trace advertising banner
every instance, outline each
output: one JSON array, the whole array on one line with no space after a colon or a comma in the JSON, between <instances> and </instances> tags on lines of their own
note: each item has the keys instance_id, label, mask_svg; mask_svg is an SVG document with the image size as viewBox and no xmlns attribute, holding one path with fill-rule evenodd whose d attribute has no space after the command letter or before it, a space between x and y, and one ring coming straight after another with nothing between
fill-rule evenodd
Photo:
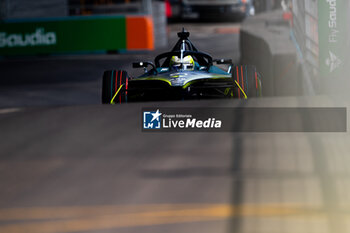
<instances>
[{"instance_id":1,"label":"advertising banner","mask_svg":"<svg viewBox=\"0 0 350 233\"><path fill-rule=\"evenodd\" d=\"M237 132L241 133L254 132L346 132L347 128L346 119L346 108L173 108L161 107L157 108L154 107L150 108L142 108L141 113L141 131L145 133L183 132ZM329 124L330 121L338 123L336 124Z\"/></svg>"},{"instance_id":2,"label":"advertising banner","mask_svg":"<svg viewBox=\"0 0 350 233\"><path fill-rule=\"evenodd\" d=\"M326 78L339 77L342 73L346 65L345 64L347 35L346 20L347 1L341 0L318 0L318 4L319 39L319 56L320 76Z\"/></svg>"},{"instance_id":3,"label":"advertising banner","mask_svg":"<svg viewBox=\"0 0 350 233\"><path fill-rule=\"evenodd\" d=\"M20 21L11 21L0 23L0 55L3 56L9 55L44 54L76 52L95 52L102 51L126 49L127 45L126 30L126 19L122 16L109 16L93 17L71 17L51 19L44 19Z\"/></svg>"}]
</instances>

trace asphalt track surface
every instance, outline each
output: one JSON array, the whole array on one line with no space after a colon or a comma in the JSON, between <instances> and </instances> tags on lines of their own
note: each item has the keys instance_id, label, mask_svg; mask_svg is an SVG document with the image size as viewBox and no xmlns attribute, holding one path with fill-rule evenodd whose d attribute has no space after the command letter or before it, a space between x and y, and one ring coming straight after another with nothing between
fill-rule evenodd
<instances>
[{"instance_id":1,"label":"asphalt track surface","mask_svg":"<svg viewBox=\"0 0 350 233\"><path fill-rule=\"evenodd\" d=\"M99 105L101 80L95 77L116 63L126 69L130 61L140 57L146 59L154 54L126 55L44 58L0 61L0 76L4 77L0 92L0 232L32 233L63 232L147 232L151 233L164 232L245 232L250 233L311 232L320 233L350 232L350 186L349 133L341 133L141 133L141 107L348 107L349 100L343 97L293 97L252 99L248 101L201 101L127 104L123 105L105 106ZM214 56L238 58L238 35L234 29L225 29L223 34L209 36L204 33L197 37L199 48L215 52L214 44L220 43ZM11 79L18 79L22 82L16 83Z\"/></svg>"}]
</instances>

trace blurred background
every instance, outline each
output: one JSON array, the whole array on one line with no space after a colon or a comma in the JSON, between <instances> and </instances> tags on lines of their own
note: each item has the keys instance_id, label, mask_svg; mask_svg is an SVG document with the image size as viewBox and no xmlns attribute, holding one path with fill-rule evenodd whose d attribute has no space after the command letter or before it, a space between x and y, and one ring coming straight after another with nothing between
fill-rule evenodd
<instances>
[{"instance_id":1,"label":"blurred background","mask_svg":"<svg viewBox=\"0 0 350 233\"><path fill-rule=\"evenodd\" d=\"M32 233L65 232L177 232L312 233L350 233L350 149L348 133L150 133L141 133L140 115L142 107L200 107L259 107L333 108L349 106L349 78L348 73L350 48L349 1L331 0L187 0L0 0L0 232ZM234 63L255 65L262 76L263 97L249 100L219 100L137 103L107 106L101 106L102 73L106 70L115 69L126 70L131 77L140 73L132 69L132 62L153 60L156 55L170 50L177 40L177 33L184 28L191 33L190 38L199 50L210 53L214 58L231 58ZM284 123L292 127L298 124L309 126L318 122L304 122L302 116ZM231 122L235 126L246 123L244 118L235 117ZM340 124L329 118L329 125ZM258 124L265 124L262 119L257 119Z\"/></svg>"}]
</instances>

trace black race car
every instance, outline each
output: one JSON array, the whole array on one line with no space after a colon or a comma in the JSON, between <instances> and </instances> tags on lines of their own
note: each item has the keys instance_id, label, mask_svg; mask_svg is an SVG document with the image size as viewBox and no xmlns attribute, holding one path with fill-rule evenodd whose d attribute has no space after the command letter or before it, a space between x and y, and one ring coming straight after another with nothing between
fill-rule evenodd
<instances>
[{"instance_id":1,"label":"black race car","mask_svg":"<svg viewBox=\"0 0 350 233\"><path fill-rule=\"evenodd\" d=\"M123 103L128 102L175 100L222 98L242 98L257 97L261 96L261 79L259 74L254 66L244 65L234 65L230 59L214 59L207 53L198 51L189 39L190 33L184 30L178 33L179 40L171 51L157 56L154 63L148 61L133 63L133 68L143 68L145 73L138 77L129 77L126 71L122 70L113 70L105 71L103 76L102 99L102 103L107 104ZM224 70L212 64L226 64L228 70Z\"/></svg>"}]
</instances>

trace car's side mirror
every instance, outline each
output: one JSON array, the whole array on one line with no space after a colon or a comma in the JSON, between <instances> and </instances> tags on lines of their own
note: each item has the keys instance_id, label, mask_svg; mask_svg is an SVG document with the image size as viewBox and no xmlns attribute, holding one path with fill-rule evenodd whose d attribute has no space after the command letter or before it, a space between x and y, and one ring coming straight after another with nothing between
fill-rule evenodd
<instances>
[{"instance_id":1,"label":"car's side mirror","mask_svg":"<svg viewBox=\"0 0 350 233\"><path fill-rule=\"evenodd\" d=\"M218 64L225 64L232 65L233 63L232 64L232 59L217 59L213 61L216 62Z\"/></svg>"},{"instance_id":2,"label":"car's side mirror","mask_svg":"<svg viewBox=\"0 0 350 233\"><path fill-rule=\"evenodd\" d=\"M229 73L231 72L233 64L232 59L215 59L214 62L217 62L215 63L219 65L224 64L229 65L228 70L225 72Z\"/></svg>"},{"instance_id":3,"label":"car's side mirror","mask_svg":"<svg viewBox=\"0 0 350 233\"><path fill-rule=\"evenodd\" d=\"M144 62L136 62L132 63L132 67L135 68L143 68L145 69L145 73L147 72L147 68L148 66L152 66L152 69L156 71L156 67L155 66L152 62L146 61Z\"/></svg>"},{"instance_id":4,"label":"car's side mirror","mask_svg":"<svg viewBox=\"0 0 350 233\"><path fill-rule=\"evenodd\" d=\"M133 64L132 62L132 67L135 68L147 68L148 64L148 62L134 62Z\"/></svg>"}]
</instances>

